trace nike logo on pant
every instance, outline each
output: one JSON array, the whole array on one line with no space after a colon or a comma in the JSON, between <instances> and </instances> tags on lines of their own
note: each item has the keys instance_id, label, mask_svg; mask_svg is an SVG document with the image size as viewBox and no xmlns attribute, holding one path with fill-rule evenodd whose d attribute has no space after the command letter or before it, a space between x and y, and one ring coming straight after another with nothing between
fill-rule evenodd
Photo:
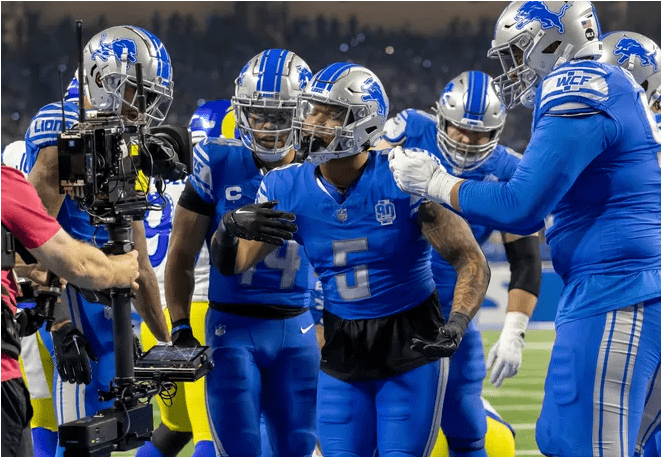
<instances>
[{"instance_id":1,"label":"nike logo on pant","mask_svg":"<svg viewBox=\"0 0 661 457\"><path fill-rule=\"evenodd\" d=\"M301 333L306 334L310 329L314 327L314 324L311 324L311 325L305 328L301 327L300 329Z\"/></svg>"}]
</instances>

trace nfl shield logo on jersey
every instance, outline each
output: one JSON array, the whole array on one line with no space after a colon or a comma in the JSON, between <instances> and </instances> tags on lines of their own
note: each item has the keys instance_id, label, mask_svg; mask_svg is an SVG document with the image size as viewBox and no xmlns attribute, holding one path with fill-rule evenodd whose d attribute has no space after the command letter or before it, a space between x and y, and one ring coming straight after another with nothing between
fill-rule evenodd
<instances>
[{"instance_id":1,"label":"nfl shield logo on jersey","mask_svg":"<svg viewBox=\"0 0 661 457\"><path fill-rule=\"evenodd\" d=\"M347 221L348 217L347 209L345 208L340 208L335 212L334 216L338 221L343 223Z\"/></svg>"},{"instance_id":2,"label":"nfl shield logo on jersey","mask_svg":"<svg viewBox=\"0 0 661 457\"><path fill-rule=\"evenodd\" d=\"M396 217L395 206L390 200L386 199L387 200L379 200L375 207L375 212L377 221L382 225L392 225Z\"/></svg>"}]
</instances>

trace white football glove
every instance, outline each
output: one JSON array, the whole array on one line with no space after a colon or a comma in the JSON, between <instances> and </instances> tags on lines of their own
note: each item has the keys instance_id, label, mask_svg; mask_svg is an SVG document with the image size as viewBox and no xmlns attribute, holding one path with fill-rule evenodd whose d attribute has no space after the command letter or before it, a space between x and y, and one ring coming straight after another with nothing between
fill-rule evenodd
<instances>
[{"instance_id":1,"label":"white football glove","mask_svg":"<svg viewBox=\"0 0 661 457\"><path fill-rule=\"evenodd\" d=\"M517 312L507 312L503 329L498 340L490 350L487 358L486 369L491 371L490 382L496 387L500 387L505 378L510 378L516 375L522 363L522 350L525 345L524 342L525 331L528 323L529 317L523 313Z\"/></svg>"},{"instance_id":2,"label":"white football glove","mask_svg":"<svg viewBox=\"0 0 661 457\"><path fill-rule=\"evenodd\" d=\"M407 149L397 146L389 151L389 165L397 185L401 190L410 194L423 197L433 201L450 205L450 193L454 184L462 180L447 173L438 159L425 150L415 149Z\"/></svg>"}]
</instances>

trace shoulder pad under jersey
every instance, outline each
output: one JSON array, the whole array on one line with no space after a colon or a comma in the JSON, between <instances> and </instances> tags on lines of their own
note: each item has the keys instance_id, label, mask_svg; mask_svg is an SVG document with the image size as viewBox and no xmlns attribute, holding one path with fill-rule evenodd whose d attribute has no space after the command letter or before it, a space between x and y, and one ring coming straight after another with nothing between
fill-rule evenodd
<instances>
[{"instance_id":1,"label":"shoulder pad under jersey","mask_svg":"<svg viewBox=\"0 0 661 457\"><path fill-rule=\"evenodd\" d=\"M421 123L425 123L431 121L435 124L436 120L434 116L423 111L412 109L406 109L387 121L384 126L383 138L393 144L400 144L408 137L414 137L419 135L422 130L419 127Z\"/></svg>"},{"instance_id":2,"label":"shoulder pad under jersey","mask_svg":"<svg viewBox=\"0 0 661 457\"><path fill-rule=\"evenodd\" d=\"M539 90L537 100L536 117L546 114L558 116L573 116L590 114L605 110L605 104L609 96L609 87L607 77L609 73L607 69L595 62L579 60L564 64L547 76L544 80Z\"/></svg>"}]
</instances>

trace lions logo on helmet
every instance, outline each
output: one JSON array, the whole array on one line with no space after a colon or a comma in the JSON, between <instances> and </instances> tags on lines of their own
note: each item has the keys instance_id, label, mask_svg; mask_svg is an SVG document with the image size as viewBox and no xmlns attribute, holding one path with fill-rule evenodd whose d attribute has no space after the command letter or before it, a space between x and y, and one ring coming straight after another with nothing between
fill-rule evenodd
<instances>
[{"instance_id":1,"label":"lions logo on helmet","mask_svg":"<svg viewBox=\"0 0 661 457\"><path fill-rule=\"evenodd\" d=\"M586 1L564 2L514 1L506 8L497 21L491 48L488 52L488 57L500 60L504 73L494 79L494 87L498 96L508 109L520 104L530 108L534 107L536 90L543 78L549 74L554 68L571 59L587 57L597 57L601 54L600 27L592 4Z\"/></svg>"},{"instance_id":2,"label":"lions logo on helmet","mask_svg":"<svg viewBox=\"0 0 661 457\"><path fill-rule=\"evenodd\" d=\"M382 83L374 73L366 68L352 63L341 62L329 65L316 74L303 92L294 122L294 129L297 147L303 149L308 161L318 164L339 158L357 154L371 147L381 133L389 112L389 101ZM304 122L316 104L330 105L345 113L342 126L338 128L328 128ZM322 146L318 139L319 135L334 137L327 146Z\"/></svg>"},{"instance_id":3,"label":"lions logo on helmet","mask_svg":"<svg viewBox=\"0 0 661 457\"><path fill-rule=\"evenodd\" d=\"M137 47L134 40L122 38L117 38L108 43L104 43L108 33L102 33L98 46L92 53L91 58L92 61L99 59L104 62L113 57L119 62L126 58L127 62L127 69L131 63L135 64L137 61Z\"/></svg>"},{"instance_id":4,"label":"lions logo on helmet","mask_svg":"<svg viewBox=\"0 0 661 457\"><path fill-rule=\"evenodd\" d=\"M252 150L255 155L265 162L275 162L285 157L293 149L292 121L297 102L297 98L303 88L305 88L312 74L307 64L293 52L282 49L268 49L253 57L242 69L235 82L235 94L231 100L235 115L240 138L246 147Z\"/></svg>"},{"instance_id":5,"label":"lions logo on helmet","mask_svg":"<svg viewBox=\"0 0 661 457\"><path fill-rule=\"evenodd\" d=\"M129 121L133 120L132 115L137 112L137 91L136 64L141 62L146 101L146 116L150 124L153 120L158 124L164 121L172 100L173 87L171 61L168 53L160 40L148 31L132 26L119 26L109 28L94 36L84 48L85 76L84 86L90 102L95 109L113 112L118 115L123 114ZM123 105L127 105L133 110L122 113ZM127 91L130 86L133 90Z\"/></svg>"},{"instance_id":6,"label":"lions logo on helmet","mask_svg":"<svg viewBox=\"0 0 661 457\"><path fill-rule=\"evenodd\" d=\"M600 60L607 63L620 66L630 71L636 82L642 86L645 91L650 106L654 105L661 97L661 70L658 69L658 65L661 60L661 52L658 45L652 40L638 33L621 31L609 33L603 37L603 54Z\"/></svg>"},{"instance_id":7,"label":"lions logo on helmet","mask_svg":"<svg viewBox=\"0 0 661 457\"><path fill-rule=\"evenodd\" d=\"M302 90L306 87L307 84L313 76L313 75L309 68L302 66L304 65L300 65L296 67L299 72L299 89Z\"/></svg>"},{"instance_id":8,"label":"lions logo on helmet","mask_svg":"<svg viewBox=\"0 0 661 457\"><path fill-rule=\"evenodd\" d=\"M565 14L566 10L572 5L568 3L563 5L558 13L554 13L548 8L544 2L536 1L530 1L522 5L517 11L515 18L518 22L516 28L520 30L528 23L534 21L538 21L544 30L554 27L558 28L558 33L564 33L564 26L561 19Z\"/></svg>"}]
</instances>

